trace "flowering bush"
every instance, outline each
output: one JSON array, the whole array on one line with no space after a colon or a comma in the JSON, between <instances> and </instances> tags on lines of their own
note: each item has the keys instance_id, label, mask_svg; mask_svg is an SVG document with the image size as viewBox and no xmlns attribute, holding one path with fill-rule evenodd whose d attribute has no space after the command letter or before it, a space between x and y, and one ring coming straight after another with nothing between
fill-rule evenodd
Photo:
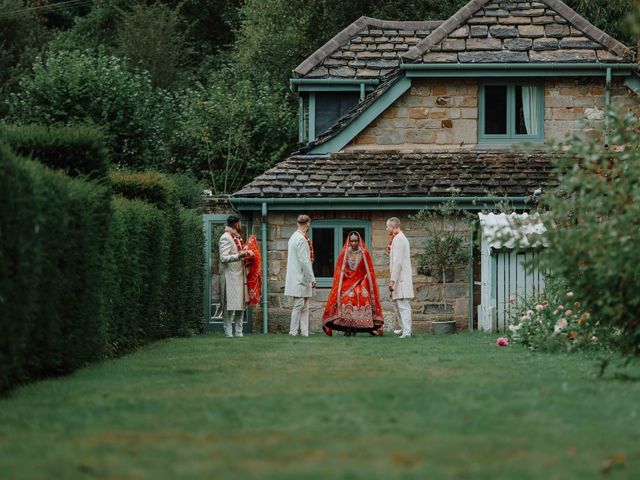
<instances>
[{"instance_id":1,"label":"flowering bush","mask_svg":"<svg viewBox=\"0 0 640 480\"><path fill-rule=\"evenodd\" d=\"M558 285L550 281L544 294L512 309L508 327L508 335L510 340L523 345L532 350L540 350L549 351L583 349L601 349L606 347L611 339L609 333L599 323L593 321L589 312L582 308L581 302L576 298L574 292ZM511 303L515 305L515 299L511 299Z\"/></svg>"}]
</instances>

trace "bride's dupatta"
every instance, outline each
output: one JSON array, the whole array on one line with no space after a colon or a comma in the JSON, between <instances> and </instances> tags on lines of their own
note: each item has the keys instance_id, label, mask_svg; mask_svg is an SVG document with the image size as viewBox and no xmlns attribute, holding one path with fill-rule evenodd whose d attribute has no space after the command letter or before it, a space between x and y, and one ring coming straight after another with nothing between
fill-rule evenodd
<instances>
[{"instance_id":1,"label":"bride's dupatta","mask_svg":"<svg viewBox=\"0 0 640 480\"><path fill-rule=\"evenodd\" d=\"M347 238L336 263L332 286L322 319L323 331L331 337L333 329L340 330L354 329L358 331L367 331L380 336L383 331L383 315L373 263L369 252L362 238L358 235L362 252L362 258L352 271L348 263L349 237L355 232L351 232Z\"/></svg>"},{"instance_id":2,"label":"bride's dupatta","mask_svg":"<svg viewBox=\"0 0 640 480\"><path fill-rule=\"evenodd\" d=\"M261 297L262 283L262 261L260 249L255 235L251 234L248 238L246 244L246 248L251 254L245 261L247 268L247 285L249 293L249 304L254 307L259 305Z\"/></svg>"}]
</instances>

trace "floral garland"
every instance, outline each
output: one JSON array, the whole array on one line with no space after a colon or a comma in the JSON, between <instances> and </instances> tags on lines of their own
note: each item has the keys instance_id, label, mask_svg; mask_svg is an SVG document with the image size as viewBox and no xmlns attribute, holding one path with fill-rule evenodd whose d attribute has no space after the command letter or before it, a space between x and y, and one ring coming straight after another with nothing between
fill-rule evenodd
<instances>
[{"instance_id":1,"label":"floral garland","mask_svg":"<svg viewBox=\"0 0 640 480\"><path fill-rule=\"evenodd\" d=\"M310 251L310 259L313 264L314 261L314 251L312 243L310 239L306 233L305 232L301 232L305 238L308 244Z\"/></svg>"},{"instance_id":2,"label":"floral garland","mask_svg":"<svg viewBox=\"0 0 640 480\"><path fill-rule=\"evenodd\" d=\"M399 230L394 230L389 234L390 236L390 240L387 246L387 253L390 255L393 241L395 238L400 232Z\"/></svg>"},{"instance_id":3,"label":"floral garland","mask_svg":"<svg viewBox=\"0 0 640 480\"><path fill-rule=\"evenodd\" d=\"M239 252L243 251L245 248L245 244L243 240L241 235L236 231L230 228L229 227L228 231L232 237L238 251Z\"/></svg>"}]
</instances>

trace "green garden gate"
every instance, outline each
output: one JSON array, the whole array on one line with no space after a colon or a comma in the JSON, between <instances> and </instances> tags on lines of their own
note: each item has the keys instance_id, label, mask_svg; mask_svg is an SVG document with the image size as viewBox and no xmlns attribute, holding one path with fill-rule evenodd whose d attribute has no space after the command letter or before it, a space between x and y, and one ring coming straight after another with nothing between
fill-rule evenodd
<instances>
[{"instance_id":1,"label":"green garden gate","mask_svg":"<svg viewBox=\"0 0 640 480\"><path fill-rule=\"evenodd\" d=\"M224 231L228 214L205 214L203 217L203 225L205 241L205 261L204 284L204 305L205 331L223 331L223 313L221 304L220 285L220 275L218 242L221 235ZM246 309L243 330L244 333L251 333L252 325L252 313L251 309ZM242 218L242 220L245 232L251 232L251 228L252 224L250 219Z\"/></svg>"}]
</instances>

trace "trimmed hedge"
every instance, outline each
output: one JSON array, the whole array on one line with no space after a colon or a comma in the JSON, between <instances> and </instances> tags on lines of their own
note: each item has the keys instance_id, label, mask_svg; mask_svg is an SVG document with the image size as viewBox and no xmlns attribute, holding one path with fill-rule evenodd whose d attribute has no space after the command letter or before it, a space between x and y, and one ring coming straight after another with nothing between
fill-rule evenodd
<instances>
[{"instance_id":1,"label":"trimmed hedge","mask_svg":"<svg viewBox=\"0 0 640 480\"><path fill-rule=\"evenodd\" d=\"M4 146L0 146L0 231L0 384L0 390L24 379L69 372L102 356L106 337L104 299L102 292L105 251L111 212L109 189L94 183L76 179L48 169L39 163L18 158Z\"/></svg>"},{"instance_id":2,"label":"trimmed hedge","mask_svg":"<svg viewBox=\"0 0 640 480\"><path fill-rule=\"evenodd\" d=\"M154 171L138 172L114 171L109 171L109 177L114 193L121 195L128 199L145 201L161 209L165 209L176 203L176 194L174 186L166 176Z\"/></svg>"},{"instance_id":3,"label":"trimmed hedge","mask_svg":"<svg viewBox=\"0 0 640 480\"><path fill-rule=\"evenodd\" d=\"M71 176L85 175L91 178L103 178L107 176L110 161L105 137L98 129L87 126L79 126L67 127L63 126L53 127L38 125L28 125L24 126L10 125L0 129L0 138L8 144L14 152L23 157L30 157L41 162L51 168L64 171Z\"/></svg>"},{"instance_id":4,"label":"trimmed hedge","mask_svg":"<svg viewBox=\"0 0 640 480\"><path fill-rule=\"evenodd\" d=\"M72 179L60 172L55 172L36 162L17 157L7 147L0 145L0 252L0 391L26 380L70 372L90 362L127 352L157 339L200 332L203 328L202 307L204 253L201 217L179 205L175 194L165 196L164 211L145 201L113 197L108 187L82 179ZM158 183L165 192L174 192L168 178L155 174L149 178L163 177Z\"/></svg>"},{"instance_id":5,"label":"trimmed hedge","mask_svg":"<svg viewBox=\"0 0 640 480\"><path fill-rule=\"evenodd\" d=\"M165 215L155 207L142 201L117 198L112 201L113 211L108 247L107 280L108 284L107 293L110 307L108 327L109 355L115 355L129 351L151 341L168 335L161 327L162 306L168 278L168 262L170 225Z\"/></svg>"}]
</instances>

